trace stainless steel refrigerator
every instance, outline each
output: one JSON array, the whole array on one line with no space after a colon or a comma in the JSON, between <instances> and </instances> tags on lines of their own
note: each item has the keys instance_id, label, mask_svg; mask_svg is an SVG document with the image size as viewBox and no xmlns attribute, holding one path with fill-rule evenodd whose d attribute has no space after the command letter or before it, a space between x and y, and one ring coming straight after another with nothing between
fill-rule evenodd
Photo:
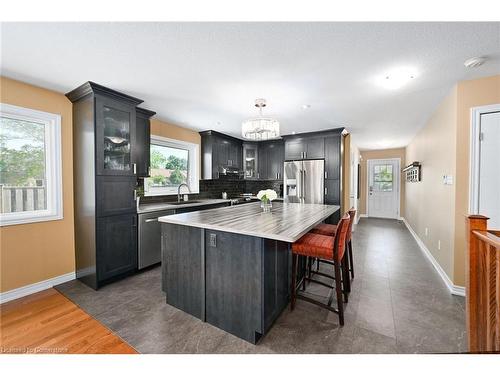
<instances>
[{"instance_id":1,"label":"stainless steel refrigerator","mask_svg":"<svg viewBox=\"0 0 500 375\"><path fill-rule=\"evenodd\" d=\"M285 162L284 167L284 201L291 203L313 203L324 204L324 160L305 160L303 161L293 161Z\"/></svg>"}]
</instances>

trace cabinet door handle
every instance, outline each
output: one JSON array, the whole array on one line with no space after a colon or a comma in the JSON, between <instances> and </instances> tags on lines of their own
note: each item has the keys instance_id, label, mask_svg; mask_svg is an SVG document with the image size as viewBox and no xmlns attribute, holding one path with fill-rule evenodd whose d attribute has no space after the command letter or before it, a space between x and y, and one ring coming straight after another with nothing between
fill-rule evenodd
<instances>
[{"instance_id":1,"label":"cabinet door handle","mask_svg":"<svg viewBox=\"0 0 500 375\"><path fill-rule=\"evenodd\" d=\"M157 222L158 221L158 217L155 218L147 219L146 218L145 223L153 222Z\"/></svg>"},{"instance_id":2,"label":"cabinet door handle","mask_svg":"<svg viewBox=\"0 0 500 375\"><path fill-rule=\"evenodd\" d=\"M137 199L137 191L134 189L133 193L134 201L138 200Z\"/></svg>"},{"instance_id":3,"label":"cabinet door handle","mask_svg":"<svg viewBox=\"0 0 500 375\"><path fill-rule=\"evenodd\" d=\"M325 195L329 194L328 193L328 189L329 188L325 187Z\"/></svg>"},{"instance_id":4,"label":"cabinet door handle","mask_svg":"<svg viewBox=\"0 0 500 375\"><path fill-rule=\"evenodd\" d=\"M329 178L328 177L328 174L326 170L325 172L325 179Z\"/></svg>"},{"instance_id":5,"label":"cabinet door handle","mask_svg":"<svg viewBox=\"0 0 500 375\"><path fill-rule=\"evenodd\" d=\"M134 175L137 174L137 167L136 163L133 163L133 173Z\"/></svg>"}]
</instances>

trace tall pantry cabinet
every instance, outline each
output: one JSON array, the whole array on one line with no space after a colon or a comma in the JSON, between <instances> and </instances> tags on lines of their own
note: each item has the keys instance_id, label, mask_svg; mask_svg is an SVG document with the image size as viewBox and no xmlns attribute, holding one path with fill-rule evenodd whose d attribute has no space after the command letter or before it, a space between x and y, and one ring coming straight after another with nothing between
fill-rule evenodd
<instances>
[{"instance_id":1,"label":"tall pantry cabinet","mask_svg":"<svg viewBox=\"0 0 500 375\"><path fill-rule=\"evenodd\" d=\"M76 277L86 284L95 289L117 278L133 273L137 268L137 227L136 194L137 178L146 176L149 166L149 129L149 117L155 113L135 108L143 101L92 82L88 82L66 94L73 104L73 155L76 269ZM147 125L142 119L145 115L148 119ZM138 126L137 111L140 117Z\"/></svg>"}]
</instances>

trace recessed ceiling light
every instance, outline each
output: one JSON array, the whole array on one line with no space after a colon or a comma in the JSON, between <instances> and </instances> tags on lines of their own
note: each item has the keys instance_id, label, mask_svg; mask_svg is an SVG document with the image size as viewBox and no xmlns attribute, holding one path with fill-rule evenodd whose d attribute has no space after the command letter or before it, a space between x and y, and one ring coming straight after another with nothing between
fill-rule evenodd
<instances>
[{"instance_id":1,"label":"recessed ceiling light","mask_svg":"<svg viewBox=\"0 0 500 375\"><path fill-rule=\"evenodd\" d=\"M475 68L480 66L484 64L486 60L486 58L484 57L474 57L469 59L464 62L464 66L468 68Z\"/></svg>"},{"instance_id":2,"label":"recessed ceiling light","mask_svg":"<svg viewBox=\"0 0 500 375\"><path fill-rule=\"evenodd\" d=\"M294 131L292 131L292 135L296 134L296 132Z\"/></svg>"},{"instance_id":3,"label":"recessed ceiling light","mask_svg":"<svg viewBox=\"0 0 500 375\"><path fill-rule=\"evenodd\" d=\"M312 106L308 104L303 104L302 107L302 109L306 110L304 109L308 109Z\"/></svg>"},{"instance_id":4,"label":"recessed ceiling light","mask_svg":"<svg viewBox=\"0 0 500 375\"><path fill-rule=\"evenodd\" d=\"M377 83L381 86L387 89L398 89L408 83L416 77L416 73L414 69L408 68L398 68L390 71L382 75L377 78Z\"/></svg>"}]
</instances>

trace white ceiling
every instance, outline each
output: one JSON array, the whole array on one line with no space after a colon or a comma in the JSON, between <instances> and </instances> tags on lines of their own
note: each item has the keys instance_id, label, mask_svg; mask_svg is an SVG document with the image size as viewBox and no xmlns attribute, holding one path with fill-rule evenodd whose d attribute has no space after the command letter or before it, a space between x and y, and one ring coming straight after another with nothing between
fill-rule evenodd
<instances>
[{"instance_id":1,"label":"white ceiling","mask_svg":"<svg viewBox=\"0 0 500 375\"><path fill-rule=\"evenodd\" d=\"M3 23L1 41L2 75L61 92L66 92L89 80L146 100L143 107L155 110L159 119L197 130L214 129L240 137L241 121L258 113L253 106L254 98L263 97L269 101L264 113L281 121L281 134L305 132L345 126L352 134L356 144L364 150L405 146L425 123L441 100L457 81L491 75L500 74L500 23L28 23ZM417 77L401 89L392 91L381 88L374 81L389 70L397 67L411 67L417 71ZM490 60L478 69L466 69L462 62L473 56L489 56ZM307 111L302 108L303 103L312 105Z\"/></svg>"}]
</instances>

